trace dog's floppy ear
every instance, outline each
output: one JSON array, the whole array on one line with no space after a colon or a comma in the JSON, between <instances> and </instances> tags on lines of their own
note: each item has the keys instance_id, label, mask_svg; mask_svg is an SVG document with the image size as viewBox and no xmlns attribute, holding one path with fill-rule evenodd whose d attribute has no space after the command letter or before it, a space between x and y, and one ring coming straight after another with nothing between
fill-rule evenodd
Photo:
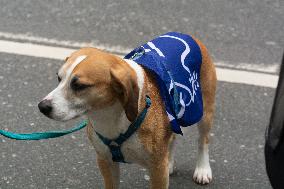
<instances>
[{"instance_id":1,"label":"dog's floppy ear","mask_svg":"<svg viewBox=\"0 0 284 189\"><path fill-rule=\"evenodd\" d=\"M116 92L125 110L126 115L129 121L133 122L136 118L138 113L138 106L139 90L137 82L137 77L134 71L130 67L128 64L122 61L118 61L118 62L113 64L110 70L112 82L112 86L113 88Z\"/></svg>"}]
</instances>

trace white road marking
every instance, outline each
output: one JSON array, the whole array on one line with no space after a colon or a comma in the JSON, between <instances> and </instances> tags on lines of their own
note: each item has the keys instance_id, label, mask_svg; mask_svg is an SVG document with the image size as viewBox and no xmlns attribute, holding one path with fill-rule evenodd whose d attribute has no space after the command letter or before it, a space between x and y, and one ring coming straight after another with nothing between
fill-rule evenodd
<instances>
[{"instance_id":1,"label":"white road marking","mask_svg":"<svg viewBox=\"0 0 284 189\"><path fill-rule=\"evenodd\" d=\"M63 60L73 52L77 49L72 49L66 48L47 46L34 44L28 43L21 43L17 42L0 40L0 52L8 53L13 54L23 55L37 57L54 59L58 59Z\"/></svg>"},{"instance_id":2,"label":"white road marking","mask_svg":"<svg viewBox=\"0 0 284 189\"><path fill-rule=\"evenodd\" d=\"M73 52L77 49L57 47L42 45L27 43L23 43L4 40L0 40L0 52L20 55L24 55L28 56L46 58L63 60ZM272 88L276 88L279 76L265 73L260 73L248 71L244 71L232 69L224 68L217 68L217 76L219 81L244 84L253 85ZM260 69L255 69L258 71ZM275 72L276 74L276 69Z\"/></svg>"},{"instance_id":3,"label":"white road marking","mask_svg":"<svg viewBox=\"0 0 284 189\"><path fill-rule=\"evenodd\" d=\"M233 70L221 68L216 68L217 73L217 77L219 81L223 81L233 83L239 83L251 85L261 86L263 87L276 88L278 81L278 76L276 75L268 74L253 72L237 70Z\"/></svg>"},{"instance_id":4,"label":"white road marking","mask_svg":"<svg viewBox=\"0 0 284 189\"><path fill-rule=\"evenodd\" d=\"M63 46L77 49L78 48L89 46L95 47L117 54L123 55L128 53L132 50L131 48L127 48L120 46L116 46L104 44L100 44L96 42L90 41L92 42L79 42L62 40L46 38L37 36L33 36L30 34L19 34L4 32L0 32L0 38L1 38L8 41L12 40L21 41L40 44L44 44L52 46ZM262 63L255 64L243 63L237 63L231 64L230 62L226 62L217 60L217 62L215 59L215 65L221 67L239 69L246 70L257 71L265 73L274 73L272 74L278 73L279 63L270 63L269 65Z\"/></svg>"},{"instance_id":5,"label":"white road marking","mask_svg":"<svg viewBox=\"0 0 284 189\"><path fill-rule=\"evenodd\" d=\"M121 54L125 54L130 52L132 49L125 48L120 46L116 46L103 44L99 44L94 42L79 42L62 40L46 38L37 36L33 36L28 34L17 34L4 32L0 32L0 38L4 39L5 40L12 40L23 41L33 43L37 43L46 44L52 46L65 46L73 48L89 47L90 46L109 51L110 52Z\"/></svg>"},{"instance_id":6,"label":"white road marking","mask_svg":"<svg viewBox=\"0 0 284 189\"><path fill-rule=\"evenodd\" d=\"M279 63L267 64L264 63L252 64L242 62L235 64L236 63L232 64L232 63L227 61L223 61L215 60L214 62L217 67L229 68L242 70L249 71L259 72L275 74L278 73L279 65Z\"/></svg>"}]
</instances>

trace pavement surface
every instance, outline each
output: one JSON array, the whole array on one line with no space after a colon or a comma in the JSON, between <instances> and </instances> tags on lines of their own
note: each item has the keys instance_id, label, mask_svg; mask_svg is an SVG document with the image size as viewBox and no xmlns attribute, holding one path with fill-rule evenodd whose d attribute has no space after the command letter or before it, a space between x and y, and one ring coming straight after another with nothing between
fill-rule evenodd
<instances>
[{"instance_id":1,"label":"pavement surface","mask_svg":"<svg viewBox=\"0 0 284 189\"><path fill-rule=\"evenodd\" d=\"M239 64L244 63L251 65L268 67L279 63L283 52L284 36L284 3L280 0L267 1L249 0L233 1L229 2L225 0L199 1L188 0L180 1L168 1L164 0L150 1L127 0L120 3L108 0L104 1L93 0L79 1L60 0L56 1L16 0L0 0L0 33L25 34L53 39L81 42L87 42L132 48L159 34L173 30L194 34L206 43L215 60L226 62L225 67L235 67ZM263 152L264 140L264 134L270 115L275 89L249 85L218 82L216 114L212 134L212 143L210 147L210 159L214 179L212 183L206 186L198 186L192 180L192 176L195 166L195 160L197 148L197 130L195 126L184 129L184 137L178 137L176 156L175 174L170 178L170 189L195 188L230 189L264 189L271 188L266 175ZM103 188L103 182L95 160L96 156L94 150L87 140L85 132L82 131L56 139L37 141L14 141L0 137L0 189L7 189L13 188L18 189L90 188ZM4 53L0 53L0 128L20 132L35 132L70 128L80 120L63 123L50 120L39 113L37 103L57 85L56 73L63 61ZM148 174L145 169L135 165L122 165L121 188L126 189L136 188L141 189L148 188ZM8 39L0 35L0 39Z\"/></svg>"},{"instance_id":2,"label":"pavement surface","mask_svg":"<svg viewBox=\"0 0 284 189\"><path fill-rule=\"evenodd\" d=\"M284 2L281 0L236 0L228 2L225 0L201 0L197 1L193 0L181 0L177 1L165 0L145 0L141 1L137 0L128 0L120 1L106 0L102 1L96 0L84 0L84 2L73 0L53 0L48 2L33 0L1 0L0 17L0 27L2 32L23 33L50 38L56 38L61 40L88 41L132 48L156 36L169 31L178 31L192 34L201 39L209 48L216 59L232 63L246 62L254 64L277 63L281 61L282 52L284 41L283 23L284 13Z\"/></svg>"}]
</instances>

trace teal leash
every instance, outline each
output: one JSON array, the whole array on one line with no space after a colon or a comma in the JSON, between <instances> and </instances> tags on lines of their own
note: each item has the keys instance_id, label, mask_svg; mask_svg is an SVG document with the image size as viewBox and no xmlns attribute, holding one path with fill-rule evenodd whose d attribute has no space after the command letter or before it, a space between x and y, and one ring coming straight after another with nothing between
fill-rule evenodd
<instances>
[{"instance_id":1,"label":"teal leash","mask_svg":"<svg viewBox=\"0 0 284 189\"><path fill-rule=\"evenodd\" d=\"M0 130L0 134L8 138L18 140L40 140L44 139L55 138L63 136L77 131L82 129L87 126L88 122L89 121L85 120L78 124L73 128L69 130L59 131L40 132L38 133L22 133L24 134L15 133L4 130Z\"/></svg>"}]
</instances>

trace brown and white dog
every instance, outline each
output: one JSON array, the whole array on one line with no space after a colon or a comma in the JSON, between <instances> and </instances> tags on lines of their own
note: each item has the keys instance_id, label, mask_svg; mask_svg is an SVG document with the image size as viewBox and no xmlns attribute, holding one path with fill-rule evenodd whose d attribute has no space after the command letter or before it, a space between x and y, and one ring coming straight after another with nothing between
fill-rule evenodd
<instances>
[{"instance_id":1,"label":"brown and white dog","mask_svg":"<svg viewBox=\"0 0 284 189\"><path fill-rule=\"evenodd\" d=\"M66 63L59 69L58 73L59 85L51 93L47 95L39 105L40 111L50 118L61 121L66 121L82 115L87 115L90 121L87 127L87 134L97 153L97 162L104 180L105 189L115 189L119 187L119 163L113 162L111 154L108 147L94 134L94 130L106 137L112 139L118 137L119 133L124 133L137 116L145 106L145 94L149 95L152 101L152 104L148 111L146 117L138 131L125 142L122 147L122 152L125 159L128 162L136 163L148 169L150 173L150 183L152 189L164 189L168 188L169 182L169 176L173 171L173 150L175 137L169 125L169 121L161 98L157 84L153 75L133 61L124 59L117 56L100 50L95 48L83 48L73 53L66 59ZM193 177L194 181L200 184L208 184L212 179L212 173L209 162L208 148L209 138L209 133L212 126L214 111L216 83L216 75L214 66L206 48L199 40L195 39L201 50L202 55L201 76L201 86L203 99L204 113L202 120L198 123L199 133L200 135L197 162Z\"/></svg>"}]
</instances>

